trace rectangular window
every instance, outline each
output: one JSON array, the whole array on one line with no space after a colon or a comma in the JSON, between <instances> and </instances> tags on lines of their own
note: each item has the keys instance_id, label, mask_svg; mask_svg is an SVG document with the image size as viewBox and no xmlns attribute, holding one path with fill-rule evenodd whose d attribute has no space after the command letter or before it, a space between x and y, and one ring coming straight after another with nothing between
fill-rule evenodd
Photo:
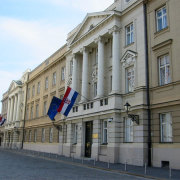
<instances>
[{"instance_id":1,"label":"rectangular window","mask_svg":"<svg viewBox=\"0 0 180 180\"><path fill-rule=\"evenodd\" d=\"M52 85L55 86L56 84L56 72L53 73Z\"/></svg>"},{"instance_id":2,"label":"rectangular window","mask_svg":"<svg viewBox=\"0 0 180 180\"><path fill-rule=\"evenodd\" d=\"M73 60L71 60L70 63L70 75L72 75L73 71Z\"/></svg>"},{"instance_id":3,"label":"rectangular window","mask_svg":"<svg viewBox=\"0 0 180 180\"><path fill-rule=\"evenodd\" d=\"M50 128L49 131L49 142L52 143L53 141L53 128Z\"/></svg>"},{"instance_id":4,"label":"rectangular window","mask_svg":"<svg viewBox=\"0 0 180 180\"><path fill-rule=\"evenodd\" d=\"M61 80L64 81L65 79L65 67L62 67L61 72Z\"/></svg>"},{"instance_id":5,"label":"rectangular window","mask_svg":"<svg viewBox=\"0 0 180 180\"><path fill-rule=\"evenodd\" d=\"M133 23L129 24L131 25L126 26L126 45L128 45L134 42L134 36L133 32L134 26L133 28Z\"/></svg>"},{"instance_id":6,"label":"rectangular window","mask_svg":"<svg viewBox=\"0 0 180 180\"><path fill-rule=\"evenodd\" d=\"M156 11L156 19L157 31L159 31L167 27L167 13L166 6L165 6L161 8Z\"/></svg>"},{"instance_id":7,"label":"rectangular window","mask_svg":"<svg viewBox=\"0 0 180 180\"><path fill-rule=\"evenodd\" d=\"M98 96L97 95L97 82L94 82L94 97Z\"/></svg>"},{"instance_id":8,"label":"rectangular window","mask_svg":"<svg viewBox=\"0 0 180 180\"><path fill-rule=\"evenodd\" d=\"M127 68L126 71L126 92L133 92L134 90L134 81L135 77L134 72L134 67L129 67L131 68Z\"/></svg>"},{"instance_id":9,"label":"rectangular window","mask_svg":"<svg viewBox=\"0 0 180 180\"><path fill-rule=\"evenodd\" d=\"M159 57L159 81L160 85L164 85L169 83L171 82L170 73L170 68L169 55L166 55Z\"/></svg>"},{"instance_id":10,"label":"rectangular window","mask_svg":"<svg viewBox=\"0 0 180 180\"><path fill-rule=\"evenodd\" d=\"M77 124L73 124L73 144L77 144L78 130L78 125Z\"/></svg>"},{"instance_id":11,"label":"rectangular window","mask_svg":"<svg viewBox=\"0 0 180 180\"><path fill-rule=\"evenodd\" d=\"M125 142L133 142L133 123L131 119L129 118L125 118L125 124L124 122L125 128L124 127L125 133L124 131L125 138Z\"/></svg>"},{"instance_id":12,"label":"rectangular window","mask_svg":"<svg viewBox=\"0 0 180 180\"><path fill-rule=\"evenodd\" d=\"M37 140L37 129L35 129L34 132L34 141L36 144Z\"/></svg>"},{"instance_id":13,"label":"rectangular window","mask_svg":"<svg viewBox=\"0 0 180 180\"><path fill-rule=\"evenodd\" d=\"M45 90L48 89L48 77L46 77L45 80Z\"/></svg>"},{"instance_id":14,"label":"rectangular window","mask_svg":"<svg viewBox=\"0 0 180 180\"><path fill-rule=\"evenodd\" d=\"M160 126L161 130L160 128L161 134L161 142L172 142L172 121L171 114L169 113L162 113L164 114L160 114Z\"/></svg>"},{"instance_id":15,"label":"rectangular window","mask_svg":"<svg viewBox=\"0 0 180 180\"><path fill-rule=\"evenodd\" d=\"M42 140L41 138L42 142L45 142L45 130L46 129L42 128L42 138L41 136Z\"/></svg>"},{"instance_id":16,"label":"rectangular window","mask_svg":"<svg viewBox=\"0 0 180 180\"><path fill-rule=\"evenodd\" d=\"M26 110L26 120L30 119L29 118L29 107L27 107Z\"/></svg>"},{"instance_id":17,"label":"rectangular window","mask_svg":"<svg viewBox=\"0 0 180 180\"><path fill-rule=\"evenodd\" d=\"M33 85L32 90L32 97L34 97L35 93L35 85Z\"/></svg>"},{"instance_id":18,"label":"rectangular window","mask_svg":"<svg viewBox=\"0 0 180 180\"><path fill-rule=\"evenodd\" d=\"M108 131L107 124L107 120L103 120L102 123L102 144L107 144L108 142Z\"/></svg>"},{"instance_id":19,"label":"rectangular window","mask_svg":"<svg viewBox=\"0 0 180 180\"><path fill-rule=\"evenodd\" d=\"M64 137L63 142L66 143L67 143L67 125L64 125L64 130L63 128L64 133Z\"/></svg>"},{"instance_id":20,"label":"rectangular window","mask_svg":"<svg viewBox=\"0 0 180 180\"><path fill-rule=\"evenodd\" d=\"M37 87L37 94L40 94L40 82L38 82Z\"/></svg>"},{"instance_id":21,"label":"rectangular window","mask_svg":"<svg viewBox=\"0 0 180 180\"><path fill-rule=\"evenodd\" d=\"M44 117L47 113L47 101L44 101L44 106L43 113Z\"/></svg>"},{"instance_id":22,"label":"rectangular window","mask_svg":"<svg viewBox=\"0 0 180 180\"><path fill-rule=\"evenodd\" d=\"M30 88L28 88L27 95L27 99L31 98L30 97Z\"/></svg>"},{"instance_id":23,"label":"rectangular window","mask_svg":"<svg viewBox=\"0 0 180 180\"><path fill-rule=\"evenodd\" d=\"M33 106L31 106L31 119L33 119Z\"/></svg>"},{"instance_id":24,"label":"rectangular window","mask_svg":"<svg viewBox=\"0 0 180 180\"><path fill-rule=\"evenodd\" d=\"M36 104L36 118L39 117L39 104Z\"/></svg>"}]
</instances>

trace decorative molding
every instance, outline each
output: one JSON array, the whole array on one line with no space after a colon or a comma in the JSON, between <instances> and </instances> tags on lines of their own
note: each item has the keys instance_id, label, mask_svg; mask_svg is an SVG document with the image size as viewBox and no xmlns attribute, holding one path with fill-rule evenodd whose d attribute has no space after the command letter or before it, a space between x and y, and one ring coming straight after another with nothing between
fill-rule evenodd
<instances>
[{"instance_id":1,"label":"decorative molding","mask_svg":"<svg viewBox=\"0 0 180 180\"><path fill-rule=\"evenodd\" d=\"M137 56L137 53L129 50L127 51L126 51L121 60L121 62L123 65L123 67L127 67L134 64Z\"/></svg>"},{"instance_id":2,"label":"decorative molding","mask_svg":"<svg viewBox=\"0 0 180 180\"><path fill-rule=\"evenodd\" d=\"M103 44L104 43L108 42L108 38L102 36L98 36L98 37L94 39L94 42L97 44L100 40Z\"/></svg>"},{"instance_id":3,"label":"decorative molding","mask_svg":"<svg viewBox=\"0 0 180 180\"><path fill-rule=\"evenodd\" d=\"M109 34L112 34L114 32L120 32L122 28L121 28L116 25L115 25L110 29L108 30Z\"/></svg>"},{"instance_id":4,"label":"decorative molding","mask_svg":"<svg viewBox=\"0 0 180 180\"><path fill-rule=\"evenodd\" d=\"M169 39L156 45L152 47L153 52L154 51L168 45L172 44L173 40L174 39Z\"/></svg>"}]
</instances>

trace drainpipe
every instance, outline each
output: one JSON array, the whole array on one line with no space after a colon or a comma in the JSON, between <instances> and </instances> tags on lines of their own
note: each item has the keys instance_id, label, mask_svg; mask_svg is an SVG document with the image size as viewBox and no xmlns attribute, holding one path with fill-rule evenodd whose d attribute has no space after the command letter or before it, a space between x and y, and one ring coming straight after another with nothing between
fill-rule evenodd
<instances>
[{"instance_id":1,"label":"drainpipe","mask_svg":"<svg viewBox=\"0 0 180 180\"><path fill-rule=\"evenodd\" d=\"M148 166L151 166L151 150L152 146L151 137L151 116L150 101L150 97L149 80L149 67L148 50L148 37L147 20L147 5L148 1L144 1L143 5L144 13L144 21L145 37L145 57L146 79L146 91L147 105L148 121L148 143L147 141L148 149Z\"/></svg>"}]
</instances>

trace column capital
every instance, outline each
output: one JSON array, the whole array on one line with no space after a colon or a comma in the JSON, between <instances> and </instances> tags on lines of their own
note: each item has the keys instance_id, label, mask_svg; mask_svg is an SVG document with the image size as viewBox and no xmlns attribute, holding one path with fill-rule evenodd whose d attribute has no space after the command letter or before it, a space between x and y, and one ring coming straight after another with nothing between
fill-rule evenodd
<instances>
[{"instance_id":1,"label":"column capital","mask_svg":"<svg viewBox=\"0 0 180 180\"><path fill-rule=\"evenodd\" d=\"M80 49L80 51L81 53L86 52L87 52L87 53L92 51L92 48L85 46L84 47Z\"/></svg>"},{"instance_id":2,"label":"column capital","mask_svg":"<svg viewBox=\"0 0 180 180\"><path fill-rule=\"evenodd\" d=\"M94 41L97 45L98 42L100 42L104 43L108 41L108 38L107 38L103 36L98 36L98 37L94 39Z\"/></svg>"},{"instance_id":3,"label":"column capital","mask_svg":"<svg viewBox=\"0 0 180 180\"><path fill-rule=\"evenodd\" d=\"M117 26L118 25L114 25L111 29L108 30L109 34L112 34L114 32L120 32L122 28Z\"/></svg>"}]
</instances>

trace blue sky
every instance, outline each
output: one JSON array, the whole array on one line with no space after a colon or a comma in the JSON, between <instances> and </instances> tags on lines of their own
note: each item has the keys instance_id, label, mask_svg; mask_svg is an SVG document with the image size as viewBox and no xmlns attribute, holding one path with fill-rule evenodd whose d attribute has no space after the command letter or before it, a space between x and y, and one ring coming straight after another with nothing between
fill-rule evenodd
<instances>
[{"instance_id":1,"label":"blue sky","mask_svg":"<svg viewBox=\"0 0 180 180\"><path fill-rule=\"evenodd\" d=\"M75 27L83 20L87 13L93 12L102 11L114 2L114 0L43 0L1 0L0 3L0 87L0 99L2 99L3 93L7 91L12 80L17 80L21 78L23 72L28 68L32 70L52 54L63 45L66 43L67 33L71 31ZM1 109L1 102L0 104L0 111Z\"/></svg>"}]
</instances>

